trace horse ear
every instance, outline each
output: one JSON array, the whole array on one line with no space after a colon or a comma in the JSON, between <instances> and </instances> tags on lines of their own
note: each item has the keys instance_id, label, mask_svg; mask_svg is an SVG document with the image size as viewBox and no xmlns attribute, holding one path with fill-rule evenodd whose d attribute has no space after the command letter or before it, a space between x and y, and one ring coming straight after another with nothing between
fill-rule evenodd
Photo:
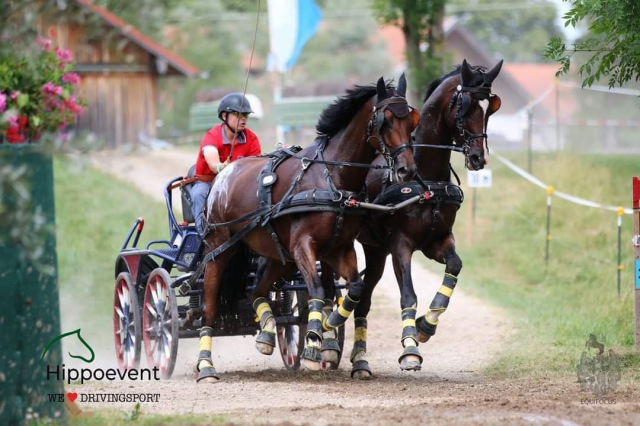
<instances>
[{"instance_id":1,"label":"horse ear","mask_svg":"<svg viewBox=\"0 0 640 426\"><path fill-rule=\"evenodd\" d=\"M500 60L491 70L486 73L487 78L490 83L492 83L496 77L497 77L500 72L501 68L503 64L503 60Z\"/></svg>"},{"instance_id":2,"label":"horse ear","mask_svg":"<svg viewBox=\"0 0 640 426\"><path fill-rule=\"evenodd\" d=\"M405 97L406 97L407 82L406 81L405 73L403 73L400 78L397 90L397 92L400 96Z\"/></svg>"},{"instance_id":3,"label":"horse ear","mask_svg":"<svg viewBox=\"0 0 640 426\"><path fill-rule=\"evenodd\" d=\"M487 115L491 115L493 114L499 110L501 106L501 99L496 95L492 95L489 100L490 104L489 110L489 114Z\"/></svg>"},{"instance_id":4,"label":"horse ear","mask_svg":"<svg viewBox=\"0 0 640 426\"><path fill-rule=\"evenodd\" d=\"M416 128L420 120L420 115L417 110L411 110L410 113L412 120L412 131Z\"/></svg>"},{"instance_id":5,"label":"horse ear","mask_svg":"<svg viewBox=\"0 0 640 426\"><path fill-rule=\"evenodd\" d=\"M383 77L380 77L377 83L377 90L378 102L379 102L384 99L388 96L385 82Z\"/></svg>"},{"instance_id":6,"label":"horse ear","mask_svg":"<svg viewBox=\"0 0 640 426\"><path fill-rule=\"evenodd\" d=\"M462 81L464 85L465 85L471 82L473 78L473 72L471 68L467 62L466 59L463 59L461 70Z\"/></svg>"}]
</instances>

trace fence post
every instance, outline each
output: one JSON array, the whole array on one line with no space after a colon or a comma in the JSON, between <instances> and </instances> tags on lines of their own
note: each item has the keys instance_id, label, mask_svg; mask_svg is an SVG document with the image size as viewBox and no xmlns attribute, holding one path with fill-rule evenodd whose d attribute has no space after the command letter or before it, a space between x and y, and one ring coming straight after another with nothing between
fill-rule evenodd
<instances>
[{"instance_id":1,"label":"fence post","mask_svg":"<svg viewBox=\"0 0 640 426\"><path fill-rule=\"evenodd\" d=\"M636 350L640 350L640 177L633 177L633 210L634 232L633 245L634 243L635 264L634 268L635 284L635 346Z\"/></svg>"},{"instance_id":2,"label":"fence post","mask_svg":"<svg viewBox=\"0 0 640 426\"><path fill-rule=\"evenodd\" d=\"M549 261L550 241L552 240L552 236L550 234L551 209L551 197L554 191L554 186L547 186L547 212L546 235L546 241L545 262L548 267Z\"/></svg>"},{"instance_id":3,"label":"fence post","mask_svg":"<svg viewBox=\"0 0 640 426\"><path fill-rule=\"evenodd\" d=\"M620 299L621 293L621 273L624 268L621 261L621 244L622 246L621 239L622 221L622 217L624 214L624 207L618 207L617 212L618 218L617 216L618 236L618 251L617 274L617 284L618 296Z\"/></svg>"}]
</instances>

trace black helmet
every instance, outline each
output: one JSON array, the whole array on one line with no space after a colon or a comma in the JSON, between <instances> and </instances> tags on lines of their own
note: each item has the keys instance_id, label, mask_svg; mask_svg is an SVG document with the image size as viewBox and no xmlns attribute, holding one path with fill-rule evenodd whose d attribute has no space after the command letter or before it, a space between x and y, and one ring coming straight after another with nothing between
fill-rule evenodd
<instances>
[{"instance_id":1,"label":"black helmet","mask_svg":"<svg viewBox=\"0 0 640 426\"><path fill-rule=\"evenodd\" d=\"M240 93L232 93L225 96L220 102L218 109L218 118L222 119L221 118L222 112L231 112L250 113L254 113L247 98Z\"/></svg>"}]
</instances>

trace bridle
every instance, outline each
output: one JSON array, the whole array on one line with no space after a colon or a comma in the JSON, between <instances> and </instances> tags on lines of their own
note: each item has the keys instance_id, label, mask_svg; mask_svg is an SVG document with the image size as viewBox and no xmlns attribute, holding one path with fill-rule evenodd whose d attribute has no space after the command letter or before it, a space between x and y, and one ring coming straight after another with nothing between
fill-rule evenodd
<instances>
[{"instance_id":1,"label":"bridle","mask_svg":"<svg viewBox=\"0 0 640 426\"><path fill-rule=\"evenodd\" d=\"M479 87L469 87L463 85L462 74L460 76L460 81L449 103L449 112L456 105L455 124L458 132L458 136L462 139L462 144L458 145L456 137L452 138L452 145L413 144L413 147L423 147L449 150L465 154L465 163L469 162L468 157L471 145L475 139L482 138L487 138L487 133L470 133L464 126L464 118L469 111L472 97L476 99L488 99L492 96L496 96L491 93L491 82L487 80L487 76L483 71L479 70L483 77L483 84ZM415 142L415 137L412 135L412 141ZM487 152L489 150L487 142Z\"/></svg>"},{"instance_id":2,"label":"bridle","mask_svg":"<svg viewBox=\"0 0 640 426\"><path fill-rule=\"evenodd\" d=\"M374 138L378 140L378 149L383 156L389 168L394 171L395 161L399 155L413 146L411 142L402 144L390 150L383 141L380 135L385 122L384 112L388 109L398 118L405 118L414 108L408 105L406 98L399 96L392 96L377 102L377 95L375 99L371 117L367 125L367 144ZM376 133L372 134L375 129Z\"/></svg>"}]
</instances>

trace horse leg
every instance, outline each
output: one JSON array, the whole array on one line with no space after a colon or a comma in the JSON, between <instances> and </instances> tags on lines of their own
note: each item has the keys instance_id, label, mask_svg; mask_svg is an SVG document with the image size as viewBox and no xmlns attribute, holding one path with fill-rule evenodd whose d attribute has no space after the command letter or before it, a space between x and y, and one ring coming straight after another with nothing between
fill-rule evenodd
<instances>
[{"instance_id":1,"label":"horse leg","mask_svg":"<svg viewBox=\"0 0 640 426\"><path fill-rule=\"evenodd\" d=\"M333 310L333 307L336 294L334 280L334 269L326 262L321 262L321 279L325 295L323 310L323 320L329 316ZM337 339L338 335L336 330L323 331L323 338L321 348L321 353L323 361L334 364L337 364L341 354L339 343Z\"/></svg>"},{"instance_id":2,"label":"horse leg","mask_svg":"<svg viewBox=\"0 0 640 426\"><path fill-rule=\"evenodd\" d=\"M333 330L343 325L357 306L363 296L365 289L357 268L357 258L353 243L350 247L346 248L337 256L332 257L328 261L341 277L344 277L348 282L348 290L347 294L337 310L331 312L331 314L323 320L322 326L325 331Z\"/></svg>"},{"instance_id":3,"label":"horse leg","mask_svg":"<svg viewBox=\"0 0 640 426\"><path fill-rule=\"evenodd\" d=\"M309 309L307 330L306 337L306 346L302 355L302 363L305 368L316 371L321 369L321 344L323 336L322 323L322 314L324 303L324 292L321 280L316 267L316 256L315 249L312 245L312 239L305 235L306 238L299 238L300 244L292 250L296 264L307 284L309 295L309 300L308 305Z\"/></svg>"},{"instance_id":4,"label":"horse leg","mask_svg":"<svg viewBox=\"0 0 640 426\"><path fill-rule=\"evenodd\" d=\"M462 262L455 250L455 241L452 233L432 252L423 252L426 256L446 265L445 272L442 285L434 297L427 313L417 319L416 324L418 332L418 340L422 343L426 342L435 334L440 315L447 309L452 294L457 282L457 278L462 268Z\"/></svg>"},{"instance_id":5,"label":"horse leg","mask_svg":"<svg viewBox=\"0 0 640 426\"><path fill-rule=\"evenodd\" d=\"M203 326L200 331L199 348L199 353L197 365L198 377L196 381L202 383L219 381L219 376L215 369L211 356L213 331L213 327L218 307L218 295L220 287L222 284L222 277L227 264L234 251L230 249L219 256L216 260L208 262L205 268L204 281L204 295L205 309L203 315Z\"/></svg>"},{"instance_id":6,"label":"horse leg","mask_svg":"<svg viewBox=\"0 0 640 426\"><path fill-rule=\"evenodd\" d=\"M385 263L388 253L383 249L367 245L363 245L366 261L366 269L364 277L364 282L365 290L363 296L354 313L355 321L354 345L350 358L352 365L351 377L356 379L367 380L372 377L372 372L366 359L367 345L367 317L370 310L372 294L375 287L382 277L385 267Z\"/></svg>"},{"instance_id":7,"label":"horse leg","mask_svg":"<svg viewBox=\"0 0 640 426\"><path fill-rule=\"evenodd\" d=\"M401 296L401 311L403 330L401 340L403 348L403 352L398 361L399 361L401 370L416 371L421 369L421 364L423 359L418 348L418 340L416 324L417 301L417 297L414 290L411 274L411 259L413 252L413 248L406 240L402 240L393 245L392 253L393 265Z\"/></svg>"},{"instance_id":8,"label":"horse leg","mask_svg":"<svg viewBox=\"0 0 640 426\"><path fill-rule=\"evenodd\" d=\"M253 307L259 320L261 330L256 339L256 349L261 353L265 355L270 355L273 353L276 343L275 331L276 327L276 322L267 298L268 294L272 287L273 282L283 276L292 269L293 264L289 263L284 265L280 262L264 258L260 258L258 269L255 280L255 288L250 295L250 299Z\"/></svg>"}]
</instances>

